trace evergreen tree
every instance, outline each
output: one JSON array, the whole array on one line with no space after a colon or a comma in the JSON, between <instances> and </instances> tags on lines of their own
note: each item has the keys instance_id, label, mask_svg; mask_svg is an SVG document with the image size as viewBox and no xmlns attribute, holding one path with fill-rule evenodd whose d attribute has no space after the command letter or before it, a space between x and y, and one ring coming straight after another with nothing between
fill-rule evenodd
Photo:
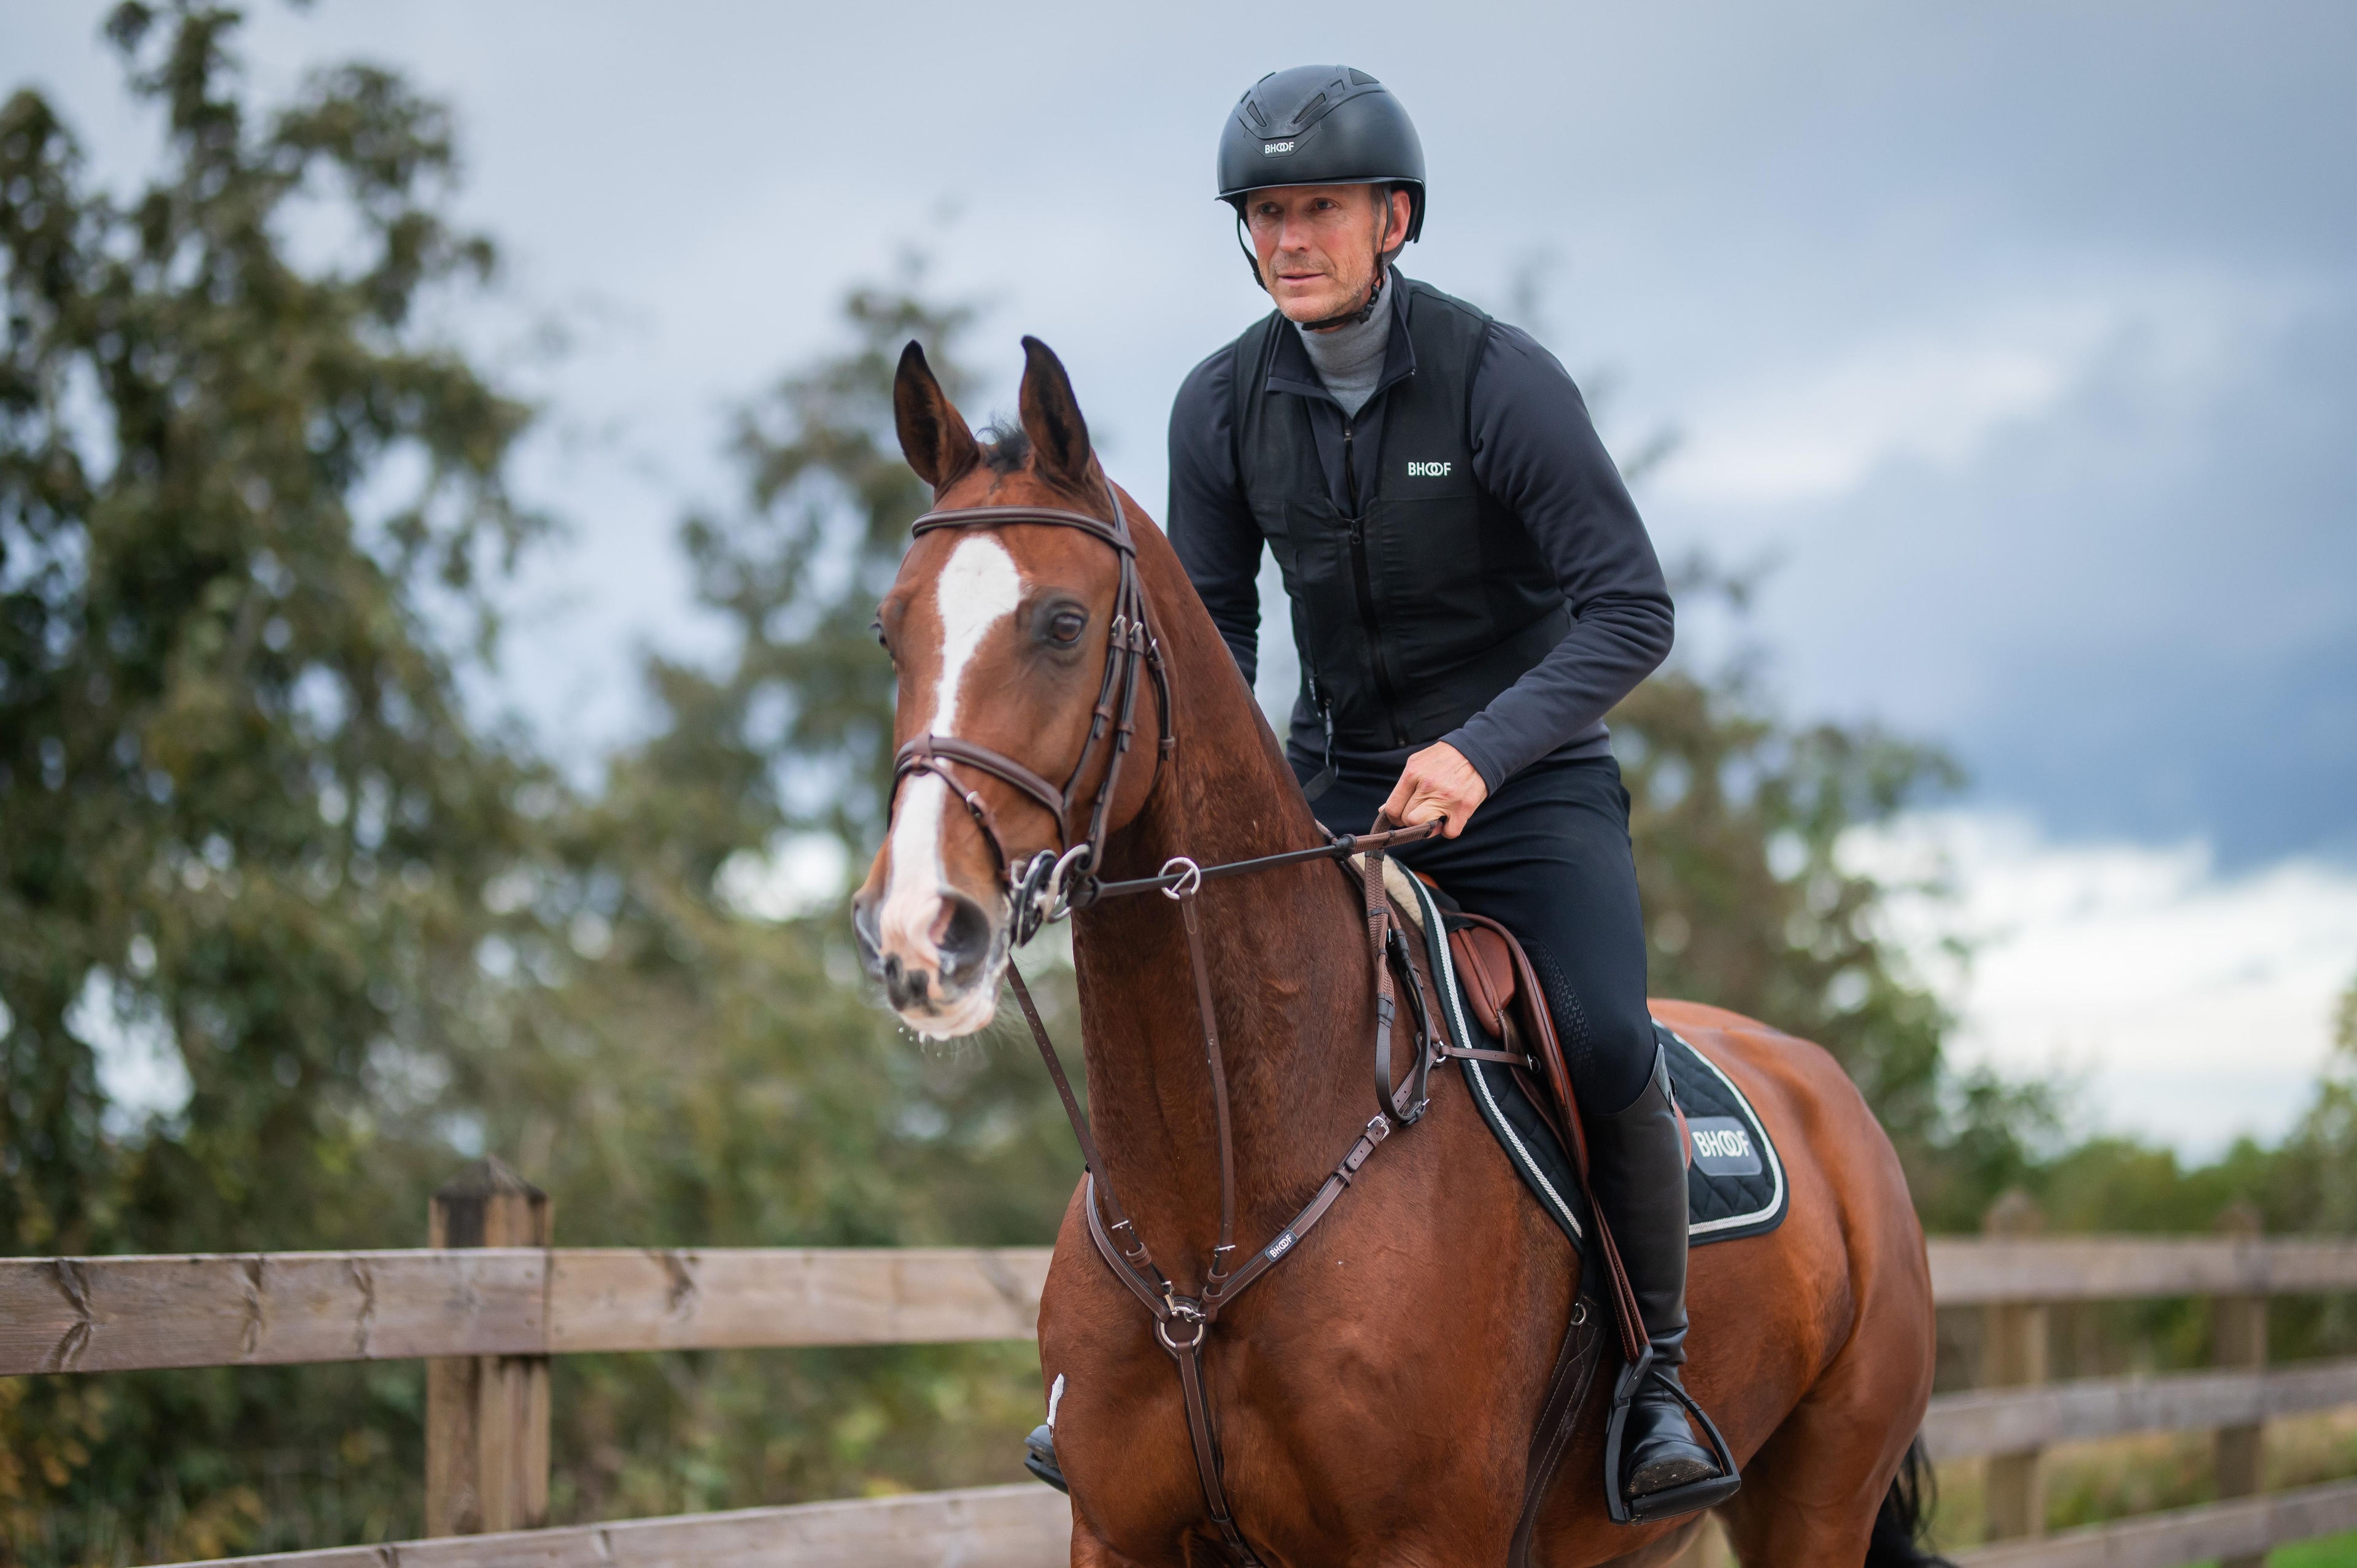
<instances>
[{"instance_id":1,"label":"evergreen tree","mask_svg":"<svg viewBox=\"0 0 2357 1568\"><path fill-rule=\"evenodd\" d=\"M415 1244L420 1219L415 1144L384 1135L463 1047L483 1000L475 952L494 926L480 892L531 837L514 800L543 785L530 762L468 724L435 623L471 613L490 635L481 577L533 533L501 478L528 412L417 325L423 301L488 274L492 251L442 215L454 158L447 115L383 72L354 67L319 76L283 110L253 114L235 89L232 11L192 0L165 11L125 4L106 25L138 98L160 110L167 140L154 180L125 199L91 185L72 135L41 95L19 91L0 111L0 228L7 329L0 367L0 1242L17 1254ZM0 1520L23 1555L64 1560L197 1554L285 1539L257 1528L274 1500L252 1477L264 1455L374 1452L382 1425L414 1433L414 1369L375 1382L350 1369L9 1382ZM186 1106L142 1124L102 1095L93 1044L113 1038L186 1069ZM285 243L297 214L325 209L348 234L336 262L303 266ZM383 517L363 510L361 495L397 496Z\"/></svg>"}]
</instances>

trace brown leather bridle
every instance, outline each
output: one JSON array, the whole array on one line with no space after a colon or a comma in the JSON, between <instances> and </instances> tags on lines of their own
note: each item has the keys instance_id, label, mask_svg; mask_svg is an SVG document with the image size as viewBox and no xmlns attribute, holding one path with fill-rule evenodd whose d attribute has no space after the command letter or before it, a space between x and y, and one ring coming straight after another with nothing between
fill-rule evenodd
<instances>
[{"instance_id":1,"label":"brown leather bridle","mask_svg":"<svg viewBox=\"0 0 2357 1568\"><path fill-rule=\"evenodd\" d=\"M1137 574L1135 544L1117 490L1105 480L1112 518L1049 508L982 507L928 512L914 521L912 534L974 526L1035 524L1074 529L1099 539L1115 550L1120 568L1100 689L1079 757L1060 789L1014 757L969 741L927 733L910 738L897 752L891 794L895 807L901 782L914 772L936 776L965 806L989 843L1014 905L1013 945L1021 946L1043 925L1092 901L1108 819L1133 745L1141 670L1156 687L1159 730L1156 772L1176 746L1167 674ZM1015 865L987 803L951 770L952 765L972 768L1006 782L1045 809L1055 826L1058 848ZM1088 811L1086 831L1074 838L1073 795L1109 735L1112 753Z\"/></svg>"},{"instance_id":2,"label":"brown leather bridle","mask_svg":"<svg viewBox=\"0 0 2357 1568\"><path fill-rule=\"evenodd\" d=\"M1102 899L1157 891L1179 904L1189 948L1216 1125L1220 1190L1219 1236L1199 1295L1181 1294L1117 1200L1088 1122L1028 989L1011 961L1005 971L1077 1137L1088 1172L1085 1209L1091 1239L1114 1274L1152 1314L1156 1339L1176 1363L1208 1516L1239 1568L1261 1568L1232 1517L1203 1374L1204 1347L1222 1309L1294 1250L1331 1208L1377 1147L1426 1112L1429 1070L1446 1056L1471 1054L1448 1045L1391 915L1382 864L1391 847L1427 838L1444 825L1438 820L1409 828L1383 826L1365 835L1332 835L1325 845L1205 867L1176 856L1156 876L1108 883L1097 879L1109 814L1134 738L1140 673L1156 683L1160 731L1156 772L1177 747L1168 679L1136 570L1135 543L1118 492L1106 481L1111 519L1054 508L983 507L929 512L915 521L915 535L944 528L1038 524L1078 529L1113 546L1121 563L1103 676L1080 756L1061 789L1017 758L956 737L922 734L897 752L891 800L895 811L900 782L913 773L931 774L963 801L993 851L1013 908L1010 946L1020 946L1045 925ZM1276 1236L1233 1268L1235 1187L1228 1086L1196 902L1204 882L1314 860L1344 860L1361 854L1361 883L1375 990L1374 1076L1377 1111L1313 1196ZM952 769L963 766L1000 779L1042 807L1055 822L1059 847L1015 866L987 803ZM1401 1083L1393 1085L1394 965L1407 976L1417 1047ZM1112 749L1081 835L1073 835L1074 793L1108 736Z\"/></svg>"}]
</instances>

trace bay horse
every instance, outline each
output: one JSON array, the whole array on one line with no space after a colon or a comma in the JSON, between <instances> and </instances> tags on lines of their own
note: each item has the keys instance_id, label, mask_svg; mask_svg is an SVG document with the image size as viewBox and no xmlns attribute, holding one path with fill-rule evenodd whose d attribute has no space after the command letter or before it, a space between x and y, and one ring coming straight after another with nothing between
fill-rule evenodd
<instances>
[{"instance_id":1,"label":"bay horse","mask_svg":"<svg viewBox=\"0 0 2357 1568\"><path fill-rule=\"evenodd\" d=\"M1271 1568L1349 1564L1666 1563L1691 1540L1702 1516L1636 1526L1609 1521L1593 1410L1522 1538L1516 1532L1534 1429L1579 1282L1580 1256L1528 1195L1454 1073L1431 1075L1428 1114L1389 1133L1308 1231L1301 1207L1369 1137L1367 1050L1383 1023L1361 895L1329 865L1308 861L1185 888L1194 902L1106 897L1072 913L1093 1170L1127 1208L1096 1213L1161 1260L1175 1301L1218 1290L1222 1198L1232 1193L1232 1233L1282 1259L1221 1316L1198 1365L1233 1537L1215 1527L1168 1332L1092 1234L1090 1177L1067 1207L1041 1302L1038 1335L1060 1465L1071 1486L1074 1568L1255 1561ZM1028 338L1017 427L979 442L911 343L895 379L895 416L905 457L935 495L877 618L896 670L899 760L888 833L853 903L862 952L902 1021L931 1039L970 1035L994 1020L1010 951L1061 893L1067 868L1107 883L1308 849L1327 842L1242 676L1165 538L1102 470L1065 371L1046 346ZM1741 1489L1717 1510L1749 1568L1925 1563L1913 1542L1915 1435L1932 1387L1934 1321L1924 1242L1894 1150L1855 1087L1823 1049L1723 1009L1663 1000L1654 1010L1742 1088L1781 1151L1790 1215L1775 1231L1698 1249L1691 1262L1688 1386L1743 1466Z\"/></svg>"}]
</instances>

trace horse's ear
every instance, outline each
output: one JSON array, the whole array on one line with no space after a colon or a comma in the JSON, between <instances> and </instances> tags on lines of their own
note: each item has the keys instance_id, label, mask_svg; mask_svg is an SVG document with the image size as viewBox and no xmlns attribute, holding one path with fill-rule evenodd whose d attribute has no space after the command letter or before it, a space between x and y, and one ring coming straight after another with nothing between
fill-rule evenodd
<instances>
[{"instance_id":1,"label":"horse's ear","mask_svg":"<svg viewBox=\"0 0 2357 1568\"><path fill-rule=\"evenodd\" d=\"M1019 394L1020 422L1036 455L1036 466L1049 477L1079 489L1086 483L1091 449L1087 427L1061 362L1045 344L1027 335L1022 340L1028 360Z\"/></svg>"},{"instance_id":2,"label":"horse's ear","mask_svg":"<svg viewBox=\"0 0 2357 1568\"><path fill-rule=\"evenodd\" d=\"M981 460L979 447L968 425L943 392L919 343L912 339L903 350L895 378L893 400L897 431L903 454L910 467L939 494Z\"/></svg>"}]
</instances>

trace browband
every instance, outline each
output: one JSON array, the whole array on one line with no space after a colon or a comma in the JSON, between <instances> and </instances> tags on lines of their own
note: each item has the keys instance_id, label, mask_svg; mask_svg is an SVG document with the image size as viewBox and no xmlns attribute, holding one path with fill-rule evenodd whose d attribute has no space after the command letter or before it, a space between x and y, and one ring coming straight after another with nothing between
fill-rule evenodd
<instances>
[{"instance_id":1,"label":"browband","mask_svg":"<svg viewBox=\"0 0 2357 1568\"><path fill-rule=\"evenodd\" d=\"M1066 510L1009 507L980 507L931 511L919 517L911 526L912 534L920 535L934 530L980 524L1034 523L1075 528L1093 534L1127 554L1135 554L1135 544L1123 523Z\"/></svg>"}]
</instances>

